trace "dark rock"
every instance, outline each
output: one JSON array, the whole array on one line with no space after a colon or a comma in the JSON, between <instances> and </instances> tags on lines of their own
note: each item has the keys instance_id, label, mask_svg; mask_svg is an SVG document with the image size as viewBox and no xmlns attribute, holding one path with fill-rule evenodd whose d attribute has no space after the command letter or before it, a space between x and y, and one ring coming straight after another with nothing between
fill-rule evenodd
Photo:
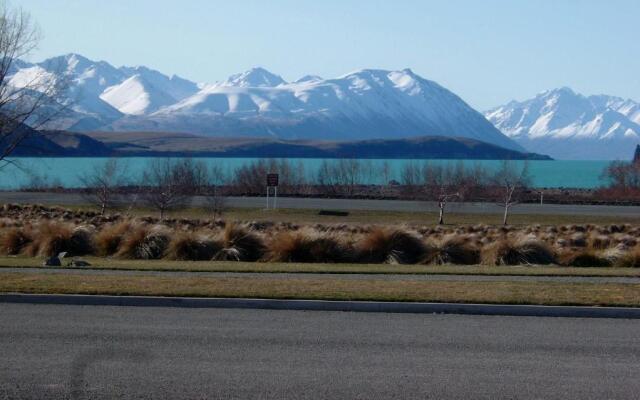
<instances>
[{"instance_id":1,"label":"dark rock","mask_svg":"<svg viewBox=\"0 0 640 400\"><path fill-rule=\"evenodd\" d=\"M57 256L53 256L48 258L43 262L43 266L60 266L62 265L60 260Z\"/></svg>"},{"instance_id":2,"label":"dark rock","mask_svg":"<svg viewBox=\"0 0 640 400\"><path fill-rule=\"evenodd\" d=\"M633 163L637 165L640 164L640 145L637 145L635 151L633 161Z\"/></svg>"},{"instance_id":3,"label":"dark rock","mask_svg":"<svg viewBox=\"0 0 640 400\"><path fill-rule=\"evenodd\" d=\"M75 267L84 267L91 266L91 264L87 261L79 259L73 259L69 265Z\"/></svg>"}]
</instances>

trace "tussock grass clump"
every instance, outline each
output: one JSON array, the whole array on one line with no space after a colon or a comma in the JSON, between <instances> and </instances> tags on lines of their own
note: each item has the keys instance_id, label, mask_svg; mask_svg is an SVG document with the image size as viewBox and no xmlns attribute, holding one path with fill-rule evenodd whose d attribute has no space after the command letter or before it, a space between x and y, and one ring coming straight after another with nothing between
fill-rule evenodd
<instances>
[{"instance_id":1,"label":"tussock grass clump","mask_svg":"<svg viewBox=\"0 0 640 400\"><path fill-rule=\"evenodd\" d=\"M32 240L23 247L22 252L29 256L53 256L66 251L68 256L74 256L89 255L94 253L93 236L91 228L83 226L74 228L71 224L55 222L42 222L34 227L31 236Z\"/></svg>"},{"instance_id":2,"label":"tussock grass clump","mask_svg":"<svg viewBox=\"0 0 640 400\"><path fill-rule=\"evenodd\" d=\"M480 263L480 251L478 247L474 245L470 239L464 236L452 235L443 239L437 247L431 247L429 252L423 262L426 263L447 264L474 265Z\"/></svg>"},{"instance_id":3,"label":"tussock grass clump","mask_svg":"<svg viewBox=\"0 0 640 400\"><path fill-rule=\"evenodd\" d=\"M585 234L581 232L579 232L574 234L569 238L569 242L571 246L576 247L587 247L587 238Z\"/></svg>"},{"instance_id":4,"label":"tussock grass clump","mask_svg":"<svg viewBox=\"0 0 640 400\"><path fill-rule=\"evenodd\" d=\"M19 255L27 245L33 241L33 234L30 230L23 228L11 228L4 231L0 237L0 253L4 255Z\"/></svg>"},{"instance_id":5,"label":"tussock grass clump","mask_svg":"<svg viewBox=\"0 0 640 400\"><path fill-rule=\"evenodd\" d=\"M510 240L502 240L486 247L482 252L483 264L494 265L548 265L556 262L556 257L554 249L546 243L542 241L530 238L526 238L518 241Z\"/></svg>"},{"instance_id":6,"label":"tussock grass clump","mask_svg":"<svg viewBox=\"0 0 640 400\"><path fill-rule=\"evenodd\" d=\"M592 249L589 249L581 251L572 251L561 254L558 259L560 265L572 267L610 267L612 264L611 260L604 256L603 254Z\"/></svg>"},{"instance_id":7,"label":"tussock grass clump","mask_svg":"<svg viewBox=\"0 0 640 400\"><path fill-rule=\"evenodd\" d=\"M591 237L589 241L589 246L593 249L603 250L611 246L612 241L611 241L610 237L609 237L605 235L598 234L591 236Z\"/></svg>"},{"instance_id":8,"label":"tussock grass clump","mask_svg":"<svg viewBox=\"0 0 640 400\"><path fill-rule=\"evenodd\" d=\"M413 264L419 262L425 257L428 252L428 247L420 238L405 231L389 229L374 228L359 241L356 246L356 257L359 262L370 263Z\"/></svg>"},{"instance_id":9,"label":"tussock grass clump","mask_svg":"<svg viewBox=\"0 0 640 400\"><path fill-rule=\"evenodd\" d=\"M214 257L215 260L226 261L258 261L264 256L266 249L262 239L258 235L246 228L233 223L227 223L222 236L222 248Z\"/></svg>"},{"instance_id":10,"label":"tussock grass clump","mask_svg":"<svg viewBox=\"0 0 640 400\"><path fill-rule=\"evenodd\" d=\"M269 244L269 251L268 260L278 262L301 262L336 263L347 262L352 259L352 251L343 243L334 236L330 235L319 236L308 232L301 232L293 233L285 232L276 236Z\"/></svg>"},{"instance_id":11,"label":"tussock grass clump","mask_svg":"<svg viewBox=\"0 0 640 400\"><path fill-rule=\"evenodd\" d=\"M132 222L127 220L115 224L107 225L95 235L94 241L97 255L102 256L109 256L115 254L118 250L123 237L133 228Z\"/></svg>"},{"instance_id":12,"label":"tussock grass clump","mask_svg":"<svg viewBox=\"0 0 640 400\"><path fill-rule=\"evenodd\" d=\"M65 248L71 237L72 233L72 228L67 224L52 222L40 222L34 229L33 240L25 246L23 253L31 257L40 256L52 256L57 255L61 252L66 251Z\"/></svg>"},{"instance_id":13,"label":"tussock grass clump","mask_svg":"<svg viewBox=\"0 0 640 400\"><path fill-rule=\"evenodd\" d=\"M170 240L170 236L165 227L159 226L151 227L145 224L142 224L133 228L129 233L125 235L121 242L116 256L120 258L143 259L158 259L163 256Z\"/></svg>"},{"instance_id":14,"label":"tussock grass clump","mask_svg":"<svg viewBox=\"0 0 640 400\"><path fill-rule=\"evenodd\" d=\"M625 253L613 261L613 266L619 268L640 268L640 248L637 248Z\"/></svg>"},{"instance_id":15,"label":"tussock grass clump","mask_svg":"<svg viewBox=\"0 0 640 400\"><path fill-rule=\"evenodd\" d=\"M178 232L172 236L165 253L165 258L172 260L197 261L202 261L211 260L222 248L222 244L218 241L212 239L206 236L190 232Z\"/></svg>"}]
</instances>

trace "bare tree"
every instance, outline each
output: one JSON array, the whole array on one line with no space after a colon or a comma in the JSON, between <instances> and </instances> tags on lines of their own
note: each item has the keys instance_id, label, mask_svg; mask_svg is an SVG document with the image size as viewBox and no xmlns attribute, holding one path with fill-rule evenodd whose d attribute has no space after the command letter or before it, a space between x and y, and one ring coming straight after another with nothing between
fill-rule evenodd
<instances>
[{"instance_id":1,"label":"bare tree","mask_svg":"<svg viewBox=\"0 0 640 400\"><path fill-rule=\"evenodd\" d=\"M387 194L387 190L391 180L392 169L390 164L386 159L380 167L380 170L379 170L382 181L380 185L380 193L384 198Z\"/></svg>"},{"instance_id":2,"label":"bare tree","mask_svg":"<svg viewBox=\"0 0 640 400\"><path fill-rule=\"evenodd\" d=\"M433 165L429 163L424 163L421 172L422 178L421 180L424 184L424 189L429 199L435 199L438 205L439 210L438 225L444 224L444 217L446 205L450 202L461 198L461 187L464 180L465 172L464 167L459 164L455 170L450 164L445 167L438 165Z\"/></svg>"},{"instance_id":3,"label":"bare tree","mask_svg":"<svg viewBox=\"0 0 640 400\"><path fill-rule=\"evenodd\" d=\"M508 220L509 212L512 206L518 204L519 200L518 196L528 186L530 179L528 169L528 164L526 160L522 167L520 167L512 161L504 160L493 177L493 181L499 191L499 197L500 205L504 207L503 225L508 225Z\"/></svg>"},{"instance_id":4,"label":"bare tree","mask_svg":"<svg viewBox=\"0 0 640 400\"><path fill-rule=\"evenodd\" d=\"M323 160L318 170L316 179L320 189L325 194L340 194L348 196L354 195L358 186L366 182L367 176L370 172L370 163L363 163L356 159L339 159L335 160Z\"/></svg>"},{"instance_id":5,"label":"bare tree","mask_svg":"<svg viewBox=\"0 0 640 400\"><path fill-rule=\"evenodd\" d=\"M126 184L126 169L117 159L111 158L102 163L94 165L90 172L82 174L79 178L84 187L82 193L84 199L100 208L100 215L104 215L105 211L109 208L113 206L118 196L118 189Z\"/></svg>"},{"instance_id":6,"label":"bare tree","mask_svg":"<svg viewBox=\"0 0 640 400\"><path fill-rule=\"evenodd\" d=\"M195 189L190 186L191 178L181 162L168 158L166 159L155 159L150 162L142 176L142 198L145 204L158 211L160 215L160 219L164 219L165 213L170 210L184 207Z\"/></svg>"},{"instance_id":7,"label":"bare tree","mask_svg":"<svg viewBox=\"0 0 640 400\"><path fill-rule=\"evenodd\" d=\"M226 176L220 164L213 164L209 169L206 188L203 193L205 201L205 209L213 215L214 220L221 218L225 208L226 203L225 198L221 192L221 187L226 183Z\"/></svg>"},{"instance_id":8,"label":"bare tree","mask_svg":"<svg viewBox=\"0 0 640 400\"><path fill-rule=\"evenodd\" d=\"M7 158L28 136L33 134L46 123L63 110L64 106L58 101L66 86L66 78L61 74L54 74L36 71L32 74L26 74L17 79L13 75L21 58L27 56L35 49L41 38L40 31L27 12L19 8L14 9L8 6L6 2L0 1L0 162L4 161L0 167L4 167L10 162Z\"/></svg>"},{"instance_id":9,"label":"bare tree","mask_svg":"<svg viewBox=\"0 0 640 400\"><path fill-rule=\"evenodd\" d=\"M443 188L438 197L439 217L438 224L443 226L444 222L444 218L445 208L448 202L460 198L460 193L447 193L445 188Z\"/></svg>"}]
</instances>

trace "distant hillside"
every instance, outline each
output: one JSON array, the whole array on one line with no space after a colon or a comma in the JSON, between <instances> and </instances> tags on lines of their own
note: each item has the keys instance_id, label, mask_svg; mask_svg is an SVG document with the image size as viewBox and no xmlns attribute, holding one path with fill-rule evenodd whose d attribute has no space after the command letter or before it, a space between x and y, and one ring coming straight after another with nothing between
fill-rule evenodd
<instances>
[{"instance_id":1,"label":"distant hillside","mask_svg":"<svg viewBox=\"0 0 640 400\"><path fill-rule=\"evenodd\" d=\"M28 128L24 128L31 130L28 134L13 151L10 155L18 157L62 157L85 156L90 157L109 156L114 154L113 150L101 142L86 135L76 133L60 131L35 131ZM6 149L10 144L11 140L0 141L0 149Z\"/></svg>"},{"instance_id":2,"label":"distant hillside","mask_svg":"<svg viewBox=\"0 0 640 400\"><path fill-rule=\"evenodd\" d=\"M117 154L129 156L181 156L244 157L262 157L283 158L287 157L308 158L369 158L426 159L533 159L546 160L550 157L531 153L523 153L473 139L430 136L401 139L353 141L345 142L296 140L288 141L264 138L216 138L177 133L128 132L124 133L102 132L87 133L92 138L102 142Z\"/></svg>"}]
</instances>

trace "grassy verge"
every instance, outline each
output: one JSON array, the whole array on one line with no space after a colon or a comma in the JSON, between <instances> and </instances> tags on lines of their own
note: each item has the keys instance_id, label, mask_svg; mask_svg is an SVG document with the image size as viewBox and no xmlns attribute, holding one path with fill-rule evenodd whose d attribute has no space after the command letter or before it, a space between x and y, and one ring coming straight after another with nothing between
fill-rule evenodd
<instances>
[{"instance_id":1,"label":"grassy verge","mask_svg":"<svg viewBox=\"0 0 640 400\"><path fill-rule=\"evenodd\" d=\"M343 274L433 274L456 275L529 276L573 276L596 277L640 277L640 269L628 268L583 268L540 266L464 266L450 265L434 266L412 265L364 264L328 264L294 263L227 262L223 261L180 261L158 260L123 260L107 258L89 257L81 258L90 262L91 267L76 267L80 269L119 270L124 271L169 271L202 272L273 273L320 273ZM0 257L0 268L41 267L42 259L25 257ZM42 267L48 269L53 267Z\"/></svg>"},{"instance_id":2,"label":"grassy verge","mask_svg":"<svg viewBox=\"0 0 640 400\"><path fill-rule=\"evenodd\" d=\"M409 212L374 210L350 210L348 216L326 216L318 215L318 210L304 209L288 209L268 210L252 208L230 208L223 213L223 219L233 221L267 221L301 223L346 223L369 224L373 221L377 224L395 224L403 223L415 225L436 225L438 220L437 212ZM609 224L640 223L640 217L636 218L611 216L556 215L511 214L510 219L511 225L526 225L535 224L546 225L569 224ZM502 225L502 215L497 210L495 214L473 213L456 213L455 204L452 204L446 216L447 225L468 225L479 224ZM193 219L210 218L211 214L200 208L193 207L181 210L168 212L168 216L172 218L188 218ZM136 208L128 211L134 216L157 216L157 212L143 208ZM63 206L73 210L90 210L97 211L96 207L84 206Z\"/></svg>"},{"instance_id":3,"label":"grassy verge","mask_svg":"<svg viewBox=\"0 0 640 400\"><path fill-rule=\"evenodd\" d=\"M66 274L3 273L0 282L0 292L78 294L132 295L203 297L231 297L297 299L352 300L402 301L473 303L564 305L632 306L640 306L640 284L549 283L531 282L451 282L350 280L301 278L279 279L184 277L166 277L130 275L106 275L94 276Z\"/></svg>"}]
</instances>

